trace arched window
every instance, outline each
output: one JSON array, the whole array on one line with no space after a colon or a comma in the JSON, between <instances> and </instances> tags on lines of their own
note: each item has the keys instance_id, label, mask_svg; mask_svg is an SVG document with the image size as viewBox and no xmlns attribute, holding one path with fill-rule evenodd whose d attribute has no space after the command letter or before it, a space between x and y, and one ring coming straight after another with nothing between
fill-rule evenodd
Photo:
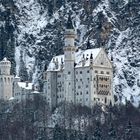
<instances>
[{"instance_id":1,"label":"arched window","mask_svg":"<svg viewBox=\"0 0 140 140\"><path fill-rule=\"evenodd\" d=\"M4 78L5 82L6 84L6 78Z\"/></svg>"},{"instance_id":2,"label":"arched window","mask_svg":"<svg viewBox=\"0 0 140 140\"><path fill-rule=\"evenodd\" d=\"M107 97L105 97L105 105L107 102Z\"/></svg>"},{"instance_id":3,"label":"arched window","mask_svg":"<svg viewBox=\"0 0 140 140\"><path fill-rule=\"evenodd\" d=\"M8 84L10 84L10 78L8 78Z\"/></svg>"}]
</instances>

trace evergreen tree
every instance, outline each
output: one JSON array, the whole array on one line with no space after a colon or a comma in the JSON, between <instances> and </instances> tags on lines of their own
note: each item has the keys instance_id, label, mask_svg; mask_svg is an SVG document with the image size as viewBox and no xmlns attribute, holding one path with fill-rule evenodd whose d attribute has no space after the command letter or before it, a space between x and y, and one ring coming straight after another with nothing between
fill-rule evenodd
<instances>
[{"instance_id":1,"label":"evergreen tree","mask_svg":"<svg viewBox=\"0 0 140 140\"><path fill-rule=\"evenodd\" d=\"M91 49L91 45L89 40L88 38L87 45L87 49Z\"/></svg>"},{"instance_id":2,"label":"evergreen tree","mask_svg":"<svg viewBox=\"0 0 140 140\"><path fill-rule=\"evenodd\" d=\"M110 126L108 134L109 136L109 140L116 140L117 139L116 132L114 128L113 123L111 123Z\"/></svg>"},{"instance_id":3,"label":"evergreen tree","mask_svg":"<svg viewBox=\"0 0 140 140\"><path fill-rule=\"evenodd\" d=\"M126 125L125 134L125 140L132 140L133 139L132 134L133 133L132 128L132 124L129 120L127 127Z\"/></svg>"},{"instance_id":4,"label":"evergreen tree","mask_svg":"<svg viewBox=\"0 0 140 140\"><path fill-rule=\"evenodd\" d=\"M53 140L62 140L63 138L62 139L62 134L61 129L57 123L54 128L53 135Z\"/></svg>"},{"instance_id":5,"label":"evergreen tree","mask_svg":"<svg viewBox=\"0 0 140 140\"><path fill-rule=\"evenodd\" d=\"M93 136L93 140L102 140L101 135L101 131L100 124L99 121L96 125L95 131Z\"/></svg>"},{"instance_id":6,"label":"evergreen tree","mask_svg":"<svg viewBox=\"0 0 140 140\"><path fill-rule=\"evenodd\" d=\"M20 79L21 77L21 81L28 81L28 75L25 64L23 60L23 53L21 51L20 61L19 74Z\"/></svg>"}]
</instances>

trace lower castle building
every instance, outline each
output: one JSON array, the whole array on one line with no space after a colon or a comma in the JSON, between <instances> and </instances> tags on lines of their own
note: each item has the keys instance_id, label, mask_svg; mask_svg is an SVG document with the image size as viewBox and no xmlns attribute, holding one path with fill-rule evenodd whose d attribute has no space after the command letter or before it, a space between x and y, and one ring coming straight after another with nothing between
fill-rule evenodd
<instances>
[{"instance_id":1,"label":"lower castle building","mask_svg":"<svg viewBox=\"0 0 140 140\"><path fill-rule=\"evenodd\" d=\"M48 68L44 73L44 86L43 90L44 94L45 95L48 102L52 108L57 106L60 103L64 101L76 104L82 104L80 105L91 107L98 103L104 104L105 105L114 104L114 99L112 87L113 83L113 70L112 63L109 59L104 49L102 48L91 49L83 50L76 51L75 43L75 31L72 24L71 17L69 16L66 30L65 35L65 40L64 55L55 56L51 61L48 67Z\"/></svg>"}]
</instances>

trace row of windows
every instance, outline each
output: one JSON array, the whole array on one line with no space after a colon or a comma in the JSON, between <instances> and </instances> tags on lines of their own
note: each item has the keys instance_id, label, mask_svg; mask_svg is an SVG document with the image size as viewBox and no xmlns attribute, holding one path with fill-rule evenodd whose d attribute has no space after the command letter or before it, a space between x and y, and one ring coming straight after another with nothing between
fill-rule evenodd
<instances>
[{"instance_id":1,"label":"row of windows","mask_svg":"<svg viewBox=\"0 0 140 140\"><path fill-rule=\"evenodd\" d=\"M99 77L99 80L104 81L109 81L109 78L105 77Z\"/></svg>"},{"instance_id":2,"label":"row of windows","mask_svg":"<svg viewBox=\"0 0 140 140\"><path fill-rule=\"evenodd\" d=\"M76 95L82 95L82 92L78 93L78 91ZM89 94L87 90L86 94L88 95Z\"/></svg>"},{"instance_id":3,"label":"row of windows","mask_svg":"<svg viewBox=\"0 0 140 140\"><path fill-rule=\"evenodd\" d=\"M81 87L79 84L78 89L80 89ZM90 86L86 85L86 88L88 88ZM82 87L83 88L83 87Z\"/></svg>"},{"instance_id":4,"label":"row of windows","mask_svg":"<svg viewBox=\"0 0 140 140\"><path fill-rule=\"evenodd\" d=\"M104 99L96 98L94 98L94 101L104 101L105 105L107 102L107 98L105 97Z\"/></svg>"},{"instance_id":5,"label":"row of windows","mask_svg":"<svg viewBox=\"0 0 140 140\"><path fill-rule=\"evenodd\" d=\"M64 98L64 95L57 95L57 99L62 98Z\"/></svg>"},{"instance_id":6,"label":"row of windows","mask_svg":"<svg viewBox=\"0 0 140 140\"><path fill-rule=\"evenodd\" d=\"M57 88L58 93L59 92L64 91L64 88Z\"/></svg>"},{"instance_id":7,"label":"row of windows","mask_svg":"<svg viewBox=\"0 0 140 140\"><path fill-rule=\"evenodd\" d=\"M82 102L84 100L81 98L76 100L78 101L76 102ZM88 98L86 98L86 101L88 101Z\"/></svg>"},{"instance_id":8,"label":"row of windows","mask_svg":"<svg viewBox=\"0 0 140 140\"><path fill-rule=\"evenodd\" d=\"M104 71L101 71L100 74L105 74L106 73ZM108 74L109 76L110 72L106 72L107 75ZM96 71L95 69L95 73L98 73L97 69Z\"/></svg>"},{"instance_id":9,"label":"row of windows","mask_svg":"<svg viewBox=\"0 0 140 140\"><path fill-rule=\"evenodd\" d=\"M81 79L78 80L78 79L76 79L76 82L81 81L82 82L83 80ZM86 79L89 81L89 78ZM84 80L85 80L85 79Z\"/></svg>"},{"instance_id":10,"label":"row of windows","mask_svg":"<svg viewBox=\"0 0 140 140\"><path fill-rule=\"evenodd\" d=\"M1 82L3 82L3 79L6 83L8 81L9 82L13 81L13 78L9 79L11 78L6 79L8 78L3 78L5 79L1 78L0 81Z\"/></svg>"},{"instance_id":11,"label":"row of windows","mask_svg":"<svg viewBox=\"0 0 140 140\"><path fill-rule=\"evenodd\" d=\"M109 88L109 85L107 85L99 84L99 87L104 88Z\"/></svg>"},{"instance_id":12,"label":"row of windows","mask_svg":"<svg viewBox=\"0 0 140 140\"><path fill-rule=\"evenodd\" d=\"M79 73L82 74L84 72L80 71ZM87 73L90 73L89 69L88 71L87 69ZM78 74L78 70L77 72L76 70L76 74Z\"/></svg>"}]
</instances>

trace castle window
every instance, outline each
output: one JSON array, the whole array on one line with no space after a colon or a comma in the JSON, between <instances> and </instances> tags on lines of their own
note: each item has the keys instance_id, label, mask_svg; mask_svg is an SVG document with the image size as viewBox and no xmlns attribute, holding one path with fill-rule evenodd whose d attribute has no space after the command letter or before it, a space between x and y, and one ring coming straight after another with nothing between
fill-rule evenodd
<instances>
[{"instance_id":1,"label":"castle window","mask_svg":"<svg viewBox=\"0 0 140 140\"><path fill-rule=\"evenodd\" d=\"M10 85L10 78L8 78L8 82Z\"/></svg>"},{"instance_id":2,"label":"castle window","mask_svg":"<svg viewBox=\"0 0 140 140\"><path fill-rule=\"evenodd\" d=\"M69 70L68 74L70 75L71 73Z\"/></svg>"},{"instance_id":3,"label":"castle window","mask_svg":"<svg viewBox=\"0 0 140 140\"><path fill-rule=\"evenodd\" d=\"M89 73L89 70L86 72Z\"/></svg>"},{"instance_id":4,"label":"castle window","mask_svg":"<svg viewBox=\"0 0 140 140\"><path fill-rule=\"evenodd\" d=\"M101 74L104 74L103 70L102 72L101 70Z\"/></svg>"},{"instance_id":5,"label":"castle window","mask_svg":"<svg viewBox=\"0 0 140 140\"><path fill-rule=\"evenodd\" d=\"M78 71L76 71L76 74L78 74Z\"/></svg>"},{"instance_id":6,"label":"castle window","mask_svg":"<svg viewBox=\"0 0 140 140\"><path fill-rule=\"evenodd\" d=\"M105 73L109 75L110 73L111 72L107 72Z\"/></svg>"},{"instance_id":7,"label":"castle window","mask_svg":"<svg viewBox=\"0 0 140 140\"><path fill-rule=\"evenodd\" d=\"M88 91L85 93L88 94Z\"/></svg>"},{"instance_id":8,"label":"castle window","mask_svg":"<svg viewBox=\"0 0 140 140\"><path fill-rule=\"evenodd\" d=\"M71 85L71 83L68 84Z\"/></svg>"},{"instance_id":9,"label":"castle window","mask_svg":"<svg viewBox=\"0 0 140 140\"><path fill-rule=\"evenodd\" d=\"M86 101L88 101L88 98L86 98Z\"/></svg>"},{"instance_id":10,"label":"castle window","mask_svg":"<svg viewBox=\"0 0 140 140\"><path fill-rule=\"evenodd\" d=\"M88 81L91 79L87 78Z\"/></svg>"},{"instance_id":11,"label":"castle window","mask_svg":"<svg viewBox=\"0 0 140 140\"><path fill-rule=\"evenodd\" d=\"M82 92L80 92L80 95L82 95Z\"/></svg>"},{"instance_id":12,"label":"castle window","mask_svg":"<svg viewBox=\"0 0 140 140\"><path fill-rule=\"evenodd\" d=\"M95 73L98 73L97 69L96 71L95 69Z\"/></svg>"},{"instance_id":13,"label":"castle window","mask_svg":"<svg viewBox=\"0 0 140 140\"><path fill-rule=\"evenodd\" d=\"M5 80L6 83L6 78L4 78Z\"/></svg>"},{"instance_id":14,"label":"castle window","mask_svg":"<svg viewBox=\"0 0 140 140\"><path fill-rule=\"evenodd\" d=\"M60 76L62 75L58 75L58 78L62 77Z\"/></svg>"},{"instance_id":15,"label":"castle window","mask_svg":"<svg viewBox=\"0 0 140 140\"><path fill-rule=\"evenodd\" d=\"M82 71L80 71L80 74L82 74Z\"/></svg>"},{"instance_id":16,"label":"castle window","mask_svg":"<svg viewBox=\"0 0 140 140\"><path fill-rule=\"evenodd\" d=\"M82 87L78 86L78 90L79 89Z\"/></svg>"},{"instance_id":17,"label":"castle window","mask_svg":"<svg viewBox=\"0 0 140 140\"><path fill-rule=\"evenodd\" d=\"M79 80L82 81L82 79Z\"/></svg>"},{"instance_id":18,"label":"castle window","mask_svg":"<svg viewBox=\"0 0 140 140\"><path fill-rule=\"evenodd\" d=\"M86 88L88 88L88 85L86 85Z\"/></svg>"},{"instance_id":19,"label":"castle window","mask_svg":"<svg viewBox=\"0 0 140 140\"><path fill-rule=\"evenodd\" d=\"M105 96L105 105L107 102L107 98Z\"/></svg>"},{"instance_id":20,"label":"castle window","mask_svg":"<svg viewBox=\"0 0 140 140\"><path fill-rule=\"evenodd\" d=\"M101 65L103 65L103 62L101 62Z\"/></svg>"}]
</instances>

